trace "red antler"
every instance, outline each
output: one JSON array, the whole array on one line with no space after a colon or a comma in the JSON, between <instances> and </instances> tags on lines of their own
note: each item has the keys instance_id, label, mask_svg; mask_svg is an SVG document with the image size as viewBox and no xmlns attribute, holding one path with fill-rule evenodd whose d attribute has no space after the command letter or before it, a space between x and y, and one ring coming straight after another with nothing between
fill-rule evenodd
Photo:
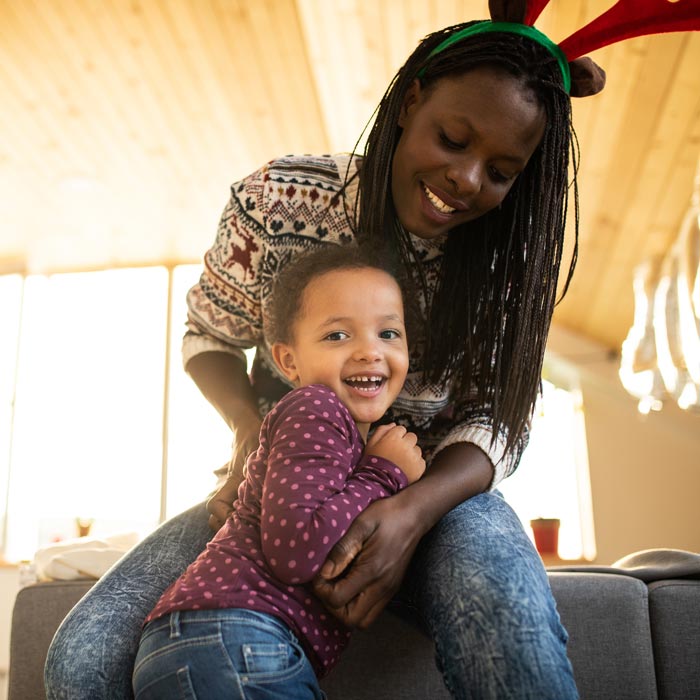
<instances>
[{"instance_id":1,"label":"red antler","mask_svg":"<svg viewBox=\"0 0 700 700\"><path fill-rule=\"evenodd\" d=\"M526 4L528 5L525 17L522 23L526 25L533 26L542 11L551 0L531 0Z\"/></svg>"},{"instance_id":2,"label":"red antler","mask_svg":"<svg viewBox=\"0 0 700 700\"><path fill-rule=\"evenodd\" d=\"M677 0L673 2L666 0L619 0L613 7L560 43L559 46L570 61L598 48L630 38L645 35L679 31L700 30L700 0Z\"/></svg>"}]
</instances>

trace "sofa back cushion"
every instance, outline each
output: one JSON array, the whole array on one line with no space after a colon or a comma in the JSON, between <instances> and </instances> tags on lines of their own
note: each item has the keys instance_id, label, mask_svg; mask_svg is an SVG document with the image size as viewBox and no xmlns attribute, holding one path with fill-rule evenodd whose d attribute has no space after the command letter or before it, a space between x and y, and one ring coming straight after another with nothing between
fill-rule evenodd
<instances>
[{"instance_id":1,"label":"sofa back cushion","mask_svg":"<svg viewBox=\"0 0 700 700\"><path fill-rule=\"evenodd\" d=\"M700 698L700 580L664 580L649 584L649 597L650 617L658 688L660 700L675 700L679 698Z\"/></svg>"},{"instance_id":2,"label":"sofa back cushion","mask_svg":"<svg viewBox=\"0 0 700 700\"><path fill-rule=\"evenodd\" d=\"M549 578L562 622L569 633L568 655L571 661L581 700L613 699L617 700L657 700L657 694L650 629L647 586L641 581L632 577L601 573L567 572L549 572Z\"/></svg>"}]
</instances>

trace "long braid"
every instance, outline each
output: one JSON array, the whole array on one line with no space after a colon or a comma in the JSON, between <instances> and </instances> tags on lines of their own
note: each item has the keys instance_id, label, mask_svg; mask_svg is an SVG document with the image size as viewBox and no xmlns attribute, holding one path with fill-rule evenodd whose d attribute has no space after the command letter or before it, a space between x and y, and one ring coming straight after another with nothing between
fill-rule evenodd
<instances>
[{"instance_id":1,"label":"long braid","mask_svg":"<svg viewBox=\"0 0 700 700\"><path fill-rule=\"evenodd\" d=\"M507 449L514 448L531 417L540 383L545 346L555 302L568 202L568 172L571 154L575 216L575 246L564 289L565 294L575 265L578 245L577 144L571 125L570 98L564 93L558 67L549 53L530 40L508 34L485 34L455 44L426 63L429 52L447 36L465 24L427 36L395 77L381 101L368 140L359 175L361 193L354 212L357 233L382 242L404 267L406 282L424 296L429 313L424 335L426 379L436 382L452 381L455 401L473 400L492 406L495 439L500 430L507 429ZM391 196L391 162L400 134L398 122L404 96L421 67L425 69L421 87L426 91L441 78L461 75L480 66L498 67L521 80L524 89L531 90L546 111L546 125L543 139L500 207L451 231L447 239L438 286L433 298L429 297L427 281L410 237L398 221Z\"/></svg>"}]
</instances>

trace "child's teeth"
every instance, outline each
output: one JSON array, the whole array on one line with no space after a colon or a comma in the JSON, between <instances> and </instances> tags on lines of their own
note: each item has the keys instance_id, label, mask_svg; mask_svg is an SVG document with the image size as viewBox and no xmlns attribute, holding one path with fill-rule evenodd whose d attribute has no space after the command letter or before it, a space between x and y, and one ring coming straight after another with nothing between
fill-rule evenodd
<instances>
[{"instance_id":1,"label":"child's teeth","mask_svg":"<svg viewBox=\"0 0 700 700\"><path fill-rule=\"evenodd\" d=\"M430 190L424 186L424 190L429 200L434 207L443 213L452 213L456 210L445 203L439 198Z\"/></svg>"},{"instance_id":2,"label":"child's teeth","mask_svg":"<svg viewBox=\"0 0 700 700\"><path fill-rule=\"evenodd\" d=\"M384 379L380 376L354 376L352 377L348 377L345 381L348 383L353 383L356 389L363 391L370 391L375 389L377 384L380 384ZM366 386L356 386L359 384L366 384Z\"/></svg>"}]
</instances>

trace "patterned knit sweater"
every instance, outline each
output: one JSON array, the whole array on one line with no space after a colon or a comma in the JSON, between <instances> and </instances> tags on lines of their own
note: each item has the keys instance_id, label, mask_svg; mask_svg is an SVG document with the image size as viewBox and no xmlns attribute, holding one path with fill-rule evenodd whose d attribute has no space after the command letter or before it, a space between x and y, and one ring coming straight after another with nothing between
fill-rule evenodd
<instances>
[{"instance_id":1,"label":"patterned knit sweater","mask_svg":"<svg viewBox=\"0 0 700 700\"><path fill-rule=\"evenodd\" d=\"M243 357L242 349L257 348L251 378L263 416L291 387L276 370L264 338L263 321L276 272L298 255L327 244L354 245L355 239L349 221L357 193L357 178L342 192L346 174L355 172L357 161L346 155L333 156L290 156L272 161L231 187L231 197L222 215L215 242L205 255L204 270L199 282L188 293L188 330L183 341L183 358L185 365L194 355L209 351L221 351ZM491 489L516 468L520 450L505 455L505 436L500 434L492 445L491 413L488 406L478 405L468 397L452 397L449 387L424 380L419 354L412 353L407 380L401 393L385 418L402 424L418 435L428 466L435 454L449 445L461 442L474 444L489 456L495 469ZM423 265L429 287L433 290L437 283L445 239L426 240L413 236L412 241Z\"/></svg>"}]
</instances>

